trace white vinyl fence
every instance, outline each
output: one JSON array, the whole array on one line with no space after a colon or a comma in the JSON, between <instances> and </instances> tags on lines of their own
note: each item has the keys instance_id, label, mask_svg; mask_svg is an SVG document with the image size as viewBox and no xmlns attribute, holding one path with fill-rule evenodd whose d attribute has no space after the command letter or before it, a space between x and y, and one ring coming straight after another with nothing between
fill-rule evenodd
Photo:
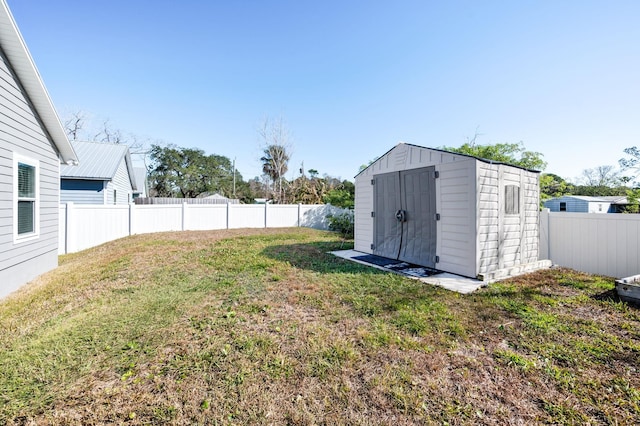
<instances>
[{"instance_id":1,"label":"white vinyl fence","mask_svg":"<svg viewBox=\"0 0 640 426\"><path fill-rule=\"evenodd\" d=\"M640 274L640 214L610 214L550 212L546 209L541 212L540 219L540 259L550 259L554 264L589 273L598 274L619 278Z\"/></svg>"},{"instance_id":2,"label":"white vinyl fence","mask_svg":"<svg viewBox=\"0 0 640 426\"><path fill-rule=\"evenodd\" d=\"M330 214L337 214L346 210L329 205L277 205L265 204L255 205L233 204L220 204L198 205L194 204L162 205L84 205L69 203L60 206L59 225L59 254L72 253L123 237L136 234L171 231L229 229L238 228L268 228L304 226L319 229L328 229L328 220L326 216Z\"/></svg>"},{"instance_id":3,"label":"white vinyl fence","mask_svg":"<svg viewBox=\"0 0 640 426\"><path fill-rule=\"evenodd\" d=\"M339 213L346 210L328 205L245 205L241 204L201 205L126 205L122 206L82 205L70 203L60 206L59 254L72 253L129 235L168 231L229 229L238 228L269 228L302 226L328 230L327 215ZM545 209L540 214L540 259L550 259L554 264L586 272L621 278L640 274L640 214L606 214L551 212Z\"/></svg>"}]
</instances>

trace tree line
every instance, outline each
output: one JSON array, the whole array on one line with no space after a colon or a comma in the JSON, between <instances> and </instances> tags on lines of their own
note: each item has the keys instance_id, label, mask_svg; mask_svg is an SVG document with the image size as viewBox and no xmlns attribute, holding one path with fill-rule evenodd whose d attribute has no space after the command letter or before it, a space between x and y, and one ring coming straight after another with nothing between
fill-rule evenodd
<instances>
[{"instance_id":1,"label":"tree line","mask_svg":"<svg viewBox=\"0 0 640 426\"><path fill-rule=\"evenodd\" d=\"M112 143L125 143L137 152L143 153L150 162L147 166L150 188L150 196L184 198L193 198L216 194L239 200L244 203L252 203L259 198L274 203L301 203L310 204L329 203L337 206L350 208L354 207L355 189L353 182L339 179L326 174L321 177L316 169L305 170L302 166L296 178L286 179L293 148L292 135L283 118L265 118L257 130L262 155L260 159L263 175L246 181L229 158L214 154L207 155L203 150L142 141L134 135L127 135L113 128L108 119L103 121L93 136L85 132L87 115L76 111L64 123L70 140L81 139ZM477 144L478 132L459 147L439 147L445 150L513 165L528 169L542 171L540 178L541 201L565 195L610 196L626 196L632 206L629 210L637 212L640 195L638 176L640 172L640 150L635 146L626 148L617 166L605 165L583 170L581 177L574 183L558 175L543 172L547 165L543 153L527 150L523 143L505 143Z\"/></svg>"},{"instance_id":2,"label":"tree line","mask_svg":"<svg viewBox=\"0 0 640 426\"><path fill-rule=\"evenodd\" d=\"M555 174L547 173L540 173L540 185L541 203L549 199L560 197L564 195L591 196L622 196L627 197L629 205L627 207L627 212L638 212L638 201L640 197L640 182L638 178L640 171L640 150L635 146L624 149L623 156L618 162L618 166L610 165L604 165L583 170L581 176L576 182L572 182ZM477 135L460 147L443 147L447 150L514 165L533 170L544 171L547 164L544 160L542 153L526 150L522 143L515 144L503 143L484 145L476 144Z\"/></svg>"}]
</instances>

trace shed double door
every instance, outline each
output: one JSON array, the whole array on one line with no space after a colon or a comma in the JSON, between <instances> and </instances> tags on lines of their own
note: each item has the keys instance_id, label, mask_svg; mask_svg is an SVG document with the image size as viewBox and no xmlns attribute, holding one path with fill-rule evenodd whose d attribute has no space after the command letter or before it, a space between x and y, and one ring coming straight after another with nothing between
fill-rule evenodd
<instances>
[{"instance_id":1,"label":"shed double door","mask_svg":"<svg viewBox=\"0 0 640 426\"><path fill-rule=\"evenodd\" d=\"M428 267L435 268L436 245L436 213L435 166L423 168L382 174L374 176L374 241L373 254Z\"/></svg>"}]
</instances>

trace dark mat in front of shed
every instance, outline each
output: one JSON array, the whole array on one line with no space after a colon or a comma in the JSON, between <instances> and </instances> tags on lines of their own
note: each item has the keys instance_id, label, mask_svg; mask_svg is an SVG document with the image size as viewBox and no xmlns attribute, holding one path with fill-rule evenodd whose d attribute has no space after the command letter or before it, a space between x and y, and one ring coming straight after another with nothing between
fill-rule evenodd
<instances>
[{"instance_id":1,"label":"dark mat in front of shed","mask_svg":"<svg viewBox=\"0 0 640 426\"><path fill-rule=\"evenodd\" d=\"M437 274L442 273L442 271L430 268L412 264L401 261L374 255L353 256L353 259L368 263L398 272L407 275L417 277L428 277Z\"/></svg>"}]
</instances>

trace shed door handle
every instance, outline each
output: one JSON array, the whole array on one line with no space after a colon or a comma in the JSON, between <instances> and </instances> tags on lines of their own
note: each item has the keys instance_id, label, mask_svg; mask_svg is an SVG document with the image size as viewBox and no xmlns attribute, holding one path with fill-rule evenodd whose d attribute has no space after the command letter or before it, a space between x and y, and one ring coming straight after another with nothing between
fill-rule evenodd
<instances>
[{"instance_id":1,"label":"shed door handle","mask_svg":"<svg viewBox=\"0 0 640 426\"><path fill-rule=\"evenodd\" d=\"M404 210L398 210L395 215L396 219L400 222L406 222L406 211Z\"/></svg>"}]
</instances>

